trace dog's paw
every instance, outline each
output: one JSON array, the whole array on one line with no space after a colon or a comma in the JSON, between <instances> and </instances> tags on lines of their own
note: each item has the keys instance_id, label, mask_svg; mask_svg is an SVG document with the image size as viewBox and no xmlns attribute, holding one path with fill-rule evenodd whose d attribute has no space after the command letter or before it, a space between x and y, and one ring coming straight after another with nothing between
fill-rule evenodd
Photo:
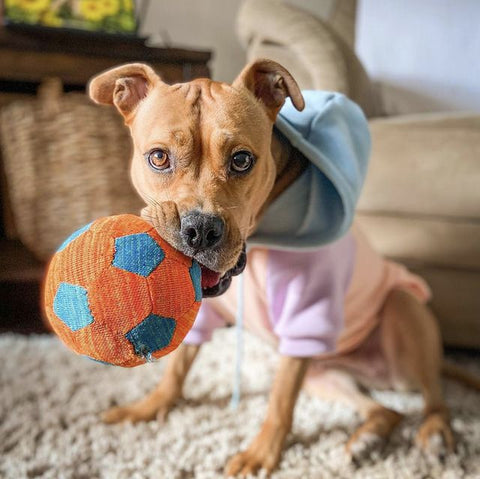
<instances>
[{"instance_id":1,"label":"dog's paw","mask_svg":"<svg viewBox=\"0 0 480 479\"><path fill-rule=\"evenodd\" d=\"M260 431L250 444L248 448L232 457L228 462L224 471L226 476L230 477L235 476L244 477L248 475L254 475L262 469L263 474L262 477L269 476L278 465L280 461L286 438L291 428L290 423L286 422L271 422L267 419L263 424Z\"/></svg>"},{"instance_id":2,"label":"dog's paw","mask_svg":"<svg viewBox=\"0 0 480 479\"><path fill-rule=\"evenodd\" d=\"M108 424L112 424L124 422L131 422L133 423L152 420L156 417L153 411L145 411L140 408L135 407L135 405L127 405L125 406L114 407L105 411L101 414L101 418L104 423Z\"/></svg>"},{"instance_id":3,"label":"dog's paw","mask_svg":"<svg viewBox=\"0 0 480 479\"><path fill-rule=\"evenodd\" d=\"M352 435L347 443L346 448L348 454L352 460L357 461L363 460L373 456L379 452L385 444L394 429L401 420L403 416L395 411L382 407L378 407L370 412L366 420Z\"/></svg>"},{"instance_id":4,"label":"dog's paw","mask_svg":"<svg viewBox=\"0 0 480 479\"><path fill-rule=\"evenodd\" d=\"M225 475L228 477L244 477L248 475L253 475L262 470L268 475L277 467L280 459L273 451L258 450L254 451L252 447L245 451L238 453L229 460L225 469Z\"/></svg>"},{"instance_id":5,"label":"dog's paw","mask_svg":"<svg viewBox=\"0 0 480 479\"><path fill-rule=\"evenodd\" d=\"M163 401L156 401L151 398L145 398L145 399L125 405L125 406L112 407L101 414L102 421L107 424L112 424L124 422L131 422L133 423L151 421L156 419L161 422L165 421L167 416L170 411L172 406L169 402Z\"/></svg>"},{"instance_id":6,"label":"dog's paw","mask_svg":"<svg viewBox=\"0 0 480 479\"><path fill-rule=\"evenodd\" d=\"M442 457L454 451L455 447L454 437L449 422L442 413L434 413L427 416L420 428L416 436L416 445L422 449L426 453L438 457Z\"/></svg>"},{"instance_id":7,"label":"dog's paw","mask_svg":"<svg viewBox=\"0 0 480 479\"><path fill-rule=\"evenodd\" d=\"M372 457L381 450L386 440L379 435L372 432L365 431L356 433L351 437L346 446L347 453L352 461L359 462Z\"/></svg>"}]
</instances>

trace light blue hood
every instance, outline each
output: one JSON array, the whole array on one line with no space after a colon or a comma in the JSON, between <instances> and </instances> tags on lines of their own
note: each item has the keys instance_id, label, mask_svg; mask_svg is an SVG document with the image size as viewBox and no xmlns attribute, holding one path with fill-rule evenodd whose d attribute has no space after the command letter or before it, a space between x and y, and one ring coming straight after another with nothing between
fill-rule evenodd
<instances>
[{"instance_id":1,"label":"light blue hood","mask_svg":"<svg viewBox=\"0 0 480 479\"><path fill-rule=\"evenodd\" d=\"M255 233L248 240L249 245L260 245L278 249L292 250L317 248L337 239L347 232L353 220L356 205L366 174L370 149L370 137L366 119L360 107L341 94L321 91L303 91L306 107L302 112L297 112L289 98L277 117L276 126L291 143L296 148L306 156L311 162L303 174L269 206L261 220Z\"/></svg>"}]
</instances>

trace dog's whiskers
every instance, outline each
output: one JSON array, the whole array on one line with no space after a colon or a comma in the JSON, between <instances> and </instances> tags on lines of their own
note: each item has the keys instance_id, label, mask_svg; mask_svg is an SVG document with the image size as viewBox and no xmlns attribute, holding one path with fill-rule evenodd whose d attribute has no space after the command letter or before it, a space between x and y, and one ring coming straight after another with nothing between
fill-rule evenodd
<instances>
[{"instance_id":1,"label":"dog's whiskers","mask_svg":"<svg viewBox=\"0 0 480 479\"><path fill-rule=\"evenodd\" d=\"M161 206L160 202L154 198L154 197L147 194L145 194L147 202L150 206L159 207Z\"/></svg>"}]
</instances>

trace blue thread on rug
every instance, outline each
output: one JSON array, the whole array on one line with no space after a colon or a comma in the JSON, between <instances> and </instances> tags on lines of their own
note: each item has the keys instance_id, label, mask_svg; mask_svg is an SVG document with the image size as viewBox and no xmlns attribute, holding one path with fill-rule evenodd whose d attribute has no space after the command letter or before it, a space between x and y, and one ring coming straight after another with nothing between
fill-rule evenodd
<instances>
[{"instance_id":1,"label":"blue thread on rug","mask_svg":"<svg viewBox=\"0 0 480 479\"><path fill-rule=\"evenodd\" d=\"M237 292L237 301L236 324L236 338L237 342L235 367L232 396L230 402L230 408L234 410L238 408L240 402L241 396L242 362L243 364L243 341L244 337L243 332L244 308L244 272L238 277Z\"/></svg>"}]
</instances>

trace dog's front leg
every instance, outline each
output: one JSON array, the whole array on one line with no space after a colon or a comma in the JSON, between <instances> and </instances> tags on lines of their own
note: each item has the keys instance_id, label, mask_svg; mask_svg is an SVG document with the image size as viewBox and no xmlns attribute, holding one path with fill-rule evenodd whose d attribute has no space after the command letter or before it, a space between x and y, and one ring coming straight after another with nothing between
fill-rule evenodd
<instances>
[{"instance_id":1,"label":"dog's front leg","mask_svg":"<svg viewBox=\"0 0 480 479\"><path fill-rule=\"evenodd\" d=\"M292 426L294 408L305 374L309 362L309 358L297 358L282 355L270 396L266 418L259 433L252 442L246 451L241 452L230 459L225 470L226 476L253 474L263 468L269 473L278 465L286 438Z\"/></svg>"},{"instance_id":2,"label":"dog's front leg","mask_svg":"<svg viewBox=\"0 0 480 479\"><path fill-rule=\"evenodd\" d=\"M146 421L154 419L164 420L176 401L181 397L183 384L189 370L200 348L199 346L181 344L169 357L164 375L155 389L145 397L139 400L124 406L111 408L103 413L102 420L107 423L115 423L127 421L133 422Z\"/></svg>"}]
</instances>

